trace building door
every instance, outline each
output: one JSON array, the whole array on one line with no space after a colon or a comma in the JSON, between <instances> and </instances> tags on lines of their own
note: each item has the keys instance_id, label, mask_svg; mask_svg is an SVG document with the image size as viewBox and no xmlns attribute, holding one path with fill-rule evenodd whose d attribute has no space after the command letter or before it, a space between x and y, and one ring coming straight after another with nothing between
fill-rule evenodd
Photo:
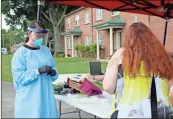
<instances>
[{"instance_id":1,"label":"building door","mask_svg":"<svg viewBox=\"0 0 173 119\"><path fill-rule=\"evenodd\" d=\"M113 52L117 49L116 44L116 32L113 32Z\"/></svg>"},{"instance_id":2,"label":"building door","mask_svg":"<svg viewBox=\"0 0 173 119\"><path fill-rule=\"evenodd\" d=\"M117 45L116 49L118 49L122 47L122 32L123 31L119 30L117 31L116 32L116 45Z\"/></svg>"},{"instance_id":3,"label":"building door","mask_svg":"<svg viewBox=\"0 0 173 119\"><path fill-rule=\"evenodd\" d=\"M77 56L76 46L79 44L79 36L75 36L74 39L74 51L75 49L74 55Z\"/></svg>"}]
</instances>

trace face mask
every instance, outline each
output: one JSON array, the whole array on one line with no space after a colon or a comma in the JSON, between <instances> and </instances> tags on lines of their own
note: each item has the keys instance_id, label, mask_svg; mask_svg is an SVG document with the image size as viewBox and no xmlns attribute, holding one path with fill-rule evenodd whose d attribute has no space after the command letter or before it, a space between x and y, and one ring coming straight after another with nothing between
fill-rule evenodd
<instances>
[{"instance_id":1,"label":"face mask","mask_svg":"<svg viewBox=\"0 0 173 119\"><path fill-rule=\"evenodd\" d=\"M35 47L39 47L40 46L43 44L43 38L39 38L35 39L33 43Z\"/></svg>"}]
</instances>

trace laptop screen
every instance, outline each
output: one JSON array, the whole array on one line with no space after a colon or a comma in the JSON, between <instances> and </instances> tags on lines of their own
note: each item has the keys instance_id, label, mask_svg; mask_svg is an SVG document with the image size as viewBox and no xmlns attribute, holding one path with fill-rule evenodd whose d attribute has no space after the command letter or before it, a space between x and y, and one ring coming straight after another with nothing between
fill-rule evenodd
<instances>
[{"instance_id":1,"label":"laptop screen","mask_svg":"<svg viewBox=\"0 0 173 119\"><path fill-rule=\"evenodd\" d=\"M89 62L89 71L91 75L101 75L102 73L101 66L101 62Z\"/></svg>"}]
</instances>

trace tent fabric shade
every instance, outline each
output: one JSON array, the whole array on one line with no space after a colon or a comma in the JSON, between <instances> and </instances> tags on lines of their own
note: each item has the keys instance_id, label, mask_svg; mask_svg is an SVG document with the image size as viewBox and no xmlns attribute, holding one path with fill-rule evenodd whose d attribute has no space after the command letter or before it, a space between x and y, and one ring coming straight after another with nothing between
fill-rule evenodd
<instances>
[{"instance_id":1,"label":"tent fabric shade","mask_svg":"<svg viewBox=\"0 0 173 119\"><path fill-rule=\"evenodd\" d=\"M96 8L105 9L109 11L121 11L125 12L141 14L157 16L165 19L166 20L165 24L165 28L163 44L164 46L166 42L167 27L169 18L170 19L173 18L173 0L41 0L49 3L56 4L60 4L76 6L81 6L85 7Z\"/></svg>"},{"instance_id":2,"label":"tent fabric shade","mask_svg":"<svg viewBox=\"0 0 173 119\"><path fill-rule=\"evenodd\" d=\"M76 6L81 6L85 7L98 8L105 9L111 11L121 11L133 13L144 14L148 15L152 15L164 18L168 17L169 18L173 18L173 0L45 0L46 2L56 4L62 4Z\"/></svg>"}]
</instances>

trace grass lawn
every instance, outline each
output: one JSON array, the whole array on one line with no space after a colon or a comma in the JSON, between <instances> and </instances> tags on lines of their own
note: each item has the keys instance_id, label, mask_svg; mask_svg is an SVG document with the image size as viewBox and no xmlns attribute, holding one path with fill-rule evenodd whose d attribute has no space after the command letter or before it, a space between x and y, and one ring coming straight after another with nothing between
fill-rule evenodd
<instances>
[{"instance_id":1,"label":"grass lawn","mask_svg":"<svg viewBox=\"0 0 173 119\"><path fill-rule=\"evenodd\" d=\"M75 73L88 73L89 69L89 67L88 62L91 61L97 61L94 59L78 58L55 58L56 64L57 67L60 74ZM12 82L11 65L11 63L12 55L2 55L2 79L3 81ZM102 69L105 69L107 65L107 62L102 62Z\"/></svg>"}]
</instances>

